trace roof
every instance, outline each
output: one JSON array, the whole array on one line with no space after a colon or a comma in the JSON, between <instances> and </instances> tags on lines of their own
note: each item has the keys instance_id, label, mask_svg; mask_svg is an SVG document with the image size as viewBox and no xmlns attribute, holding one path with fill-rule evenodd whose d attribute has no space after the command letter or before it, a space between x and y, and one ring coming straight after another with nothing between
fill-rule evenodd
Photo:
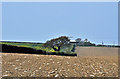
<instances>
[{"instance_id":1,"label":"roof","mask_svg":"<svg viewBox=\"0 0 120 79\"><path fill-rule=\"evenodd\" d=\"M70 42L77 42L74 40L70 40Z\"/></svg>"},{"instance_id":2,"label":"roof","mask_svg":"<svg viewBox=\"0 0 120 79\"><path fill-rule=\"evenodd\" d=\"M76 41L74 40L70 40L71 43L76 43Z\"/></svg>"}]
</instances>

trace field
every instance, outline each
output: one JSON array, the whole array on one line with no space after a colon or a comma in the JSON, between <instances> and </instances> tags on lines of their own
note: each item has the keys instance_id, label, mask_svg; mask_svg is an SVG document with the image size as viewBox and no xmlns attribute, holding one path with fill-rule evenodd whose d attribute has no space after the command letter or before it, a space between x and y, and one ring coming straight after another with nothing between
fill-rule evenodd
<instances>
[{"instance_id":1,"label":"field","mask_svg":"<svg viewBox=\"0 0 120 79\"><path fill-rule=\"evenodd\" d=\"M118 49L120 49L120 48L114 47L78 47L80 46L76 47L75 53L76 52L77 52L77 56L118 56Z\"/></svg>"},{"instance_id":2,"label":"field","mask_svg":"<svg viewBox=\"0 0 120 79\"><path fill-rule=\"evenodd\" d=\"M71 54L75 54L77 53L70 51L73 49L73 45L63 45L60 50L61 51L55 51L51 48L45 47L44 48L43 43L39 43L25 42L0 42L0 44L2 44L14 46L21 47L32 48L32 49L45 51L50 53L51 51L51 53L54 52L59 53L63 53L73 55Z\"/></svg>"},{"instance_id":3,"label":"field","mask_svg":"<svg viewBox=\"0 0 120 79\"><path fill-rule=\"evenodd\" d=\"M0 54L2 58L2 76L5 77L118 77L118 57L116 56L84 56L72 57L50 55L40 55L24 54L6 53L0 53Z\"/></svg>"},{"instance_id":4,"label":"field","mask_svg":"<svg viewBox=\"0 0 120 79\"><path fill-rule=\"evenodd\" d=\"M29 54L11 53L0 53L0 57L2 58L2 66L2 77L118 77L118 48L114 47L76 47L76 48L75 52L79 55L77 56L66 56L48 55ZM52 48L44 48L42 45L42 43L17 43L3 42L2 44L10 45L14 46L31 48L39 50L44 50L49 52L54 50L50 49ZM71 53L71 51L73 48L72 44L68 46L63 46L60 51L62 52Z\"/></svg>"},{"instance_id":5,"label":"field","mask_svg":"<svg viewBox=\"0 0 120 79\"><path fill-rule=\"evenodd\" d=\"M32 48L38 50L42 50L50 52L54 52L54 50L50 48L46 48L42 46L44 44L40 43L33 43L21 42L0 42L0 44L4 44L14 46L23 47Z\"/></svg>"}]
</instances>

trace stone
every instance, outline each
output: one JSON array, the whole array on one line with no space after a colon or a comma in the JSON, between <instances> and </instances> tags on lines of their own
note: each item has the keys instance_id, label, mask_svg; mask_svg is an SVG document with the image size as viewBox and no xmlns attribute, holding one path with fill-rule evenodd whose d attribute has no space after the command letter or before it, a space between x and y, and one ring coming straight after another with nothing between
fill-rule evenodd
<instances>
[{"instance_id":1,"label":"stone","mask_svg":"<svg viewBox=\"0 0 120 79\"><path fill-rule=\"evenodd\" d=\"M59 77L58 73L56 76L55 74L55 77Z\"/></svg>"}]
</instances>

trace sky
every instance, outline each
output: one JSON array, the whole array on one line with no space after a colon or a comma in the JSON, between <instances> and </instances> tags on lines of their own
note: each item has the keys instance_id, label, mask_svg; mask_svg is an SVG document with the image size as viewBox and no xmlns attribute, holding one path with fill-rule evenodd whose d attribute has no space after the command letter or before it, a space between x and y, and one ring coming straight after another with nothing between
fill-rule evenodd
<instances>
[{"instance_id":1,"label":"sky","mask_svg":"<svg viewBox=\"0 0 120 79\"><path fill-rule=\"evenodd\" d=\"M3 2L2 7L2 40L6 40L23 41L29 41L44 42L53 38L55 38L61 36L69 36L73 37L70 39L73 40L77 38L82 38L83 40L86 38L90 41L97 44L101 44L103 40L104 44L117 44L118 42L118 7L117 2Z\"/></svg>"}]
</instances>

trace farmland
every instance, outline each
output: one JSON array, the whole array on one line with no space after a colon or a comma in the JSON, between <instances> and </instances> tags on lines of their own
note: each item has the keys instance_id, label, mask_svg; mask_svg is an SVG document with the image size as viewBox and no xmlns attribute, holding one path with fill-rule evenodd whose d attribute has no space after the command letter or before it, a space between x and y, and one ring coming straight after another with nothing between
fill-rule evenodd
<instances>
[{"instance_id":1,"label":"farmland","mask_svg":"<svg viewBox=\"0 0 120 79\"><path fill-rule=\"evenodd\" d=\"M32 43L20 42L0 42L0 44L4 44L13 46L22 47L32 48L38 50L43 50L51 52L54 52L54 50L50 48L44 48L42 45L42 43Z\"/></svg>"},{"instance_id":2,"label":"farmland","mask_svg":"<svg viewBox=\"0 0 120 79\"><path fill-rule=\"evenodd\" d=\"M1 53L0 54L0 58L2 58L2 77L118 77L118 48L114 47L115 48L111 47L76 47L75 53L76 51L78 54L78 56L65 56L49 55L31 54L12 53L7 52ZM14 46L31 48L39 50L46 50L46 48L43 48L42 43L15 43L3 42L2 44L10 45ZM64 45L61 49L60 51L63 52L67 52L69 53L73 47L69 45L70 46L66 46ZM47 52L53 49L48 48ZM59 51L58 53L60 53Z\"/></svg>"},{"instance_id":3,"label":"farmland","mask_svg":"<svg viewBox=\"0 0 120 79\"><path fill-rule=\"evenodd\" d=\"M76 51L77 53L77 55L80 56L118 56L118 51L120 48L116 47L78 47L80 46L76 47L75 53Z\"/></svg>"},{"instance_id":4,"label":"farmland","mask_svg":"<svg viewBox=\"0 0 120 79\"><path fill-rule=\"evenodd\" d=\"M43 43L38 43L24 42L0 42L0 44L3 44L13 46L22 47L34 49L37 51L37 50L41 50L46 52L50 52L53 53L51 52L59 53L63 53L73 55L71 54L75 54L77 53L70 51L73 49L73 45L63 45L60 50L61 51L55 51L51 48L49 47L45 47L44 48Z\"/></svg>"},{"instance_id":5,"label":"farmland","mask_svg":"<svg viewBox=\"0 0 120 79\"><path fill-rule=\"evenodd\" d=\"M116 56L90 56L68 57L64 56L46 55L40 55L24 54L6 53L1 53L2 61L2 76L5 77L118 77L118 57Z\"/></svg>"}]
</instances>

